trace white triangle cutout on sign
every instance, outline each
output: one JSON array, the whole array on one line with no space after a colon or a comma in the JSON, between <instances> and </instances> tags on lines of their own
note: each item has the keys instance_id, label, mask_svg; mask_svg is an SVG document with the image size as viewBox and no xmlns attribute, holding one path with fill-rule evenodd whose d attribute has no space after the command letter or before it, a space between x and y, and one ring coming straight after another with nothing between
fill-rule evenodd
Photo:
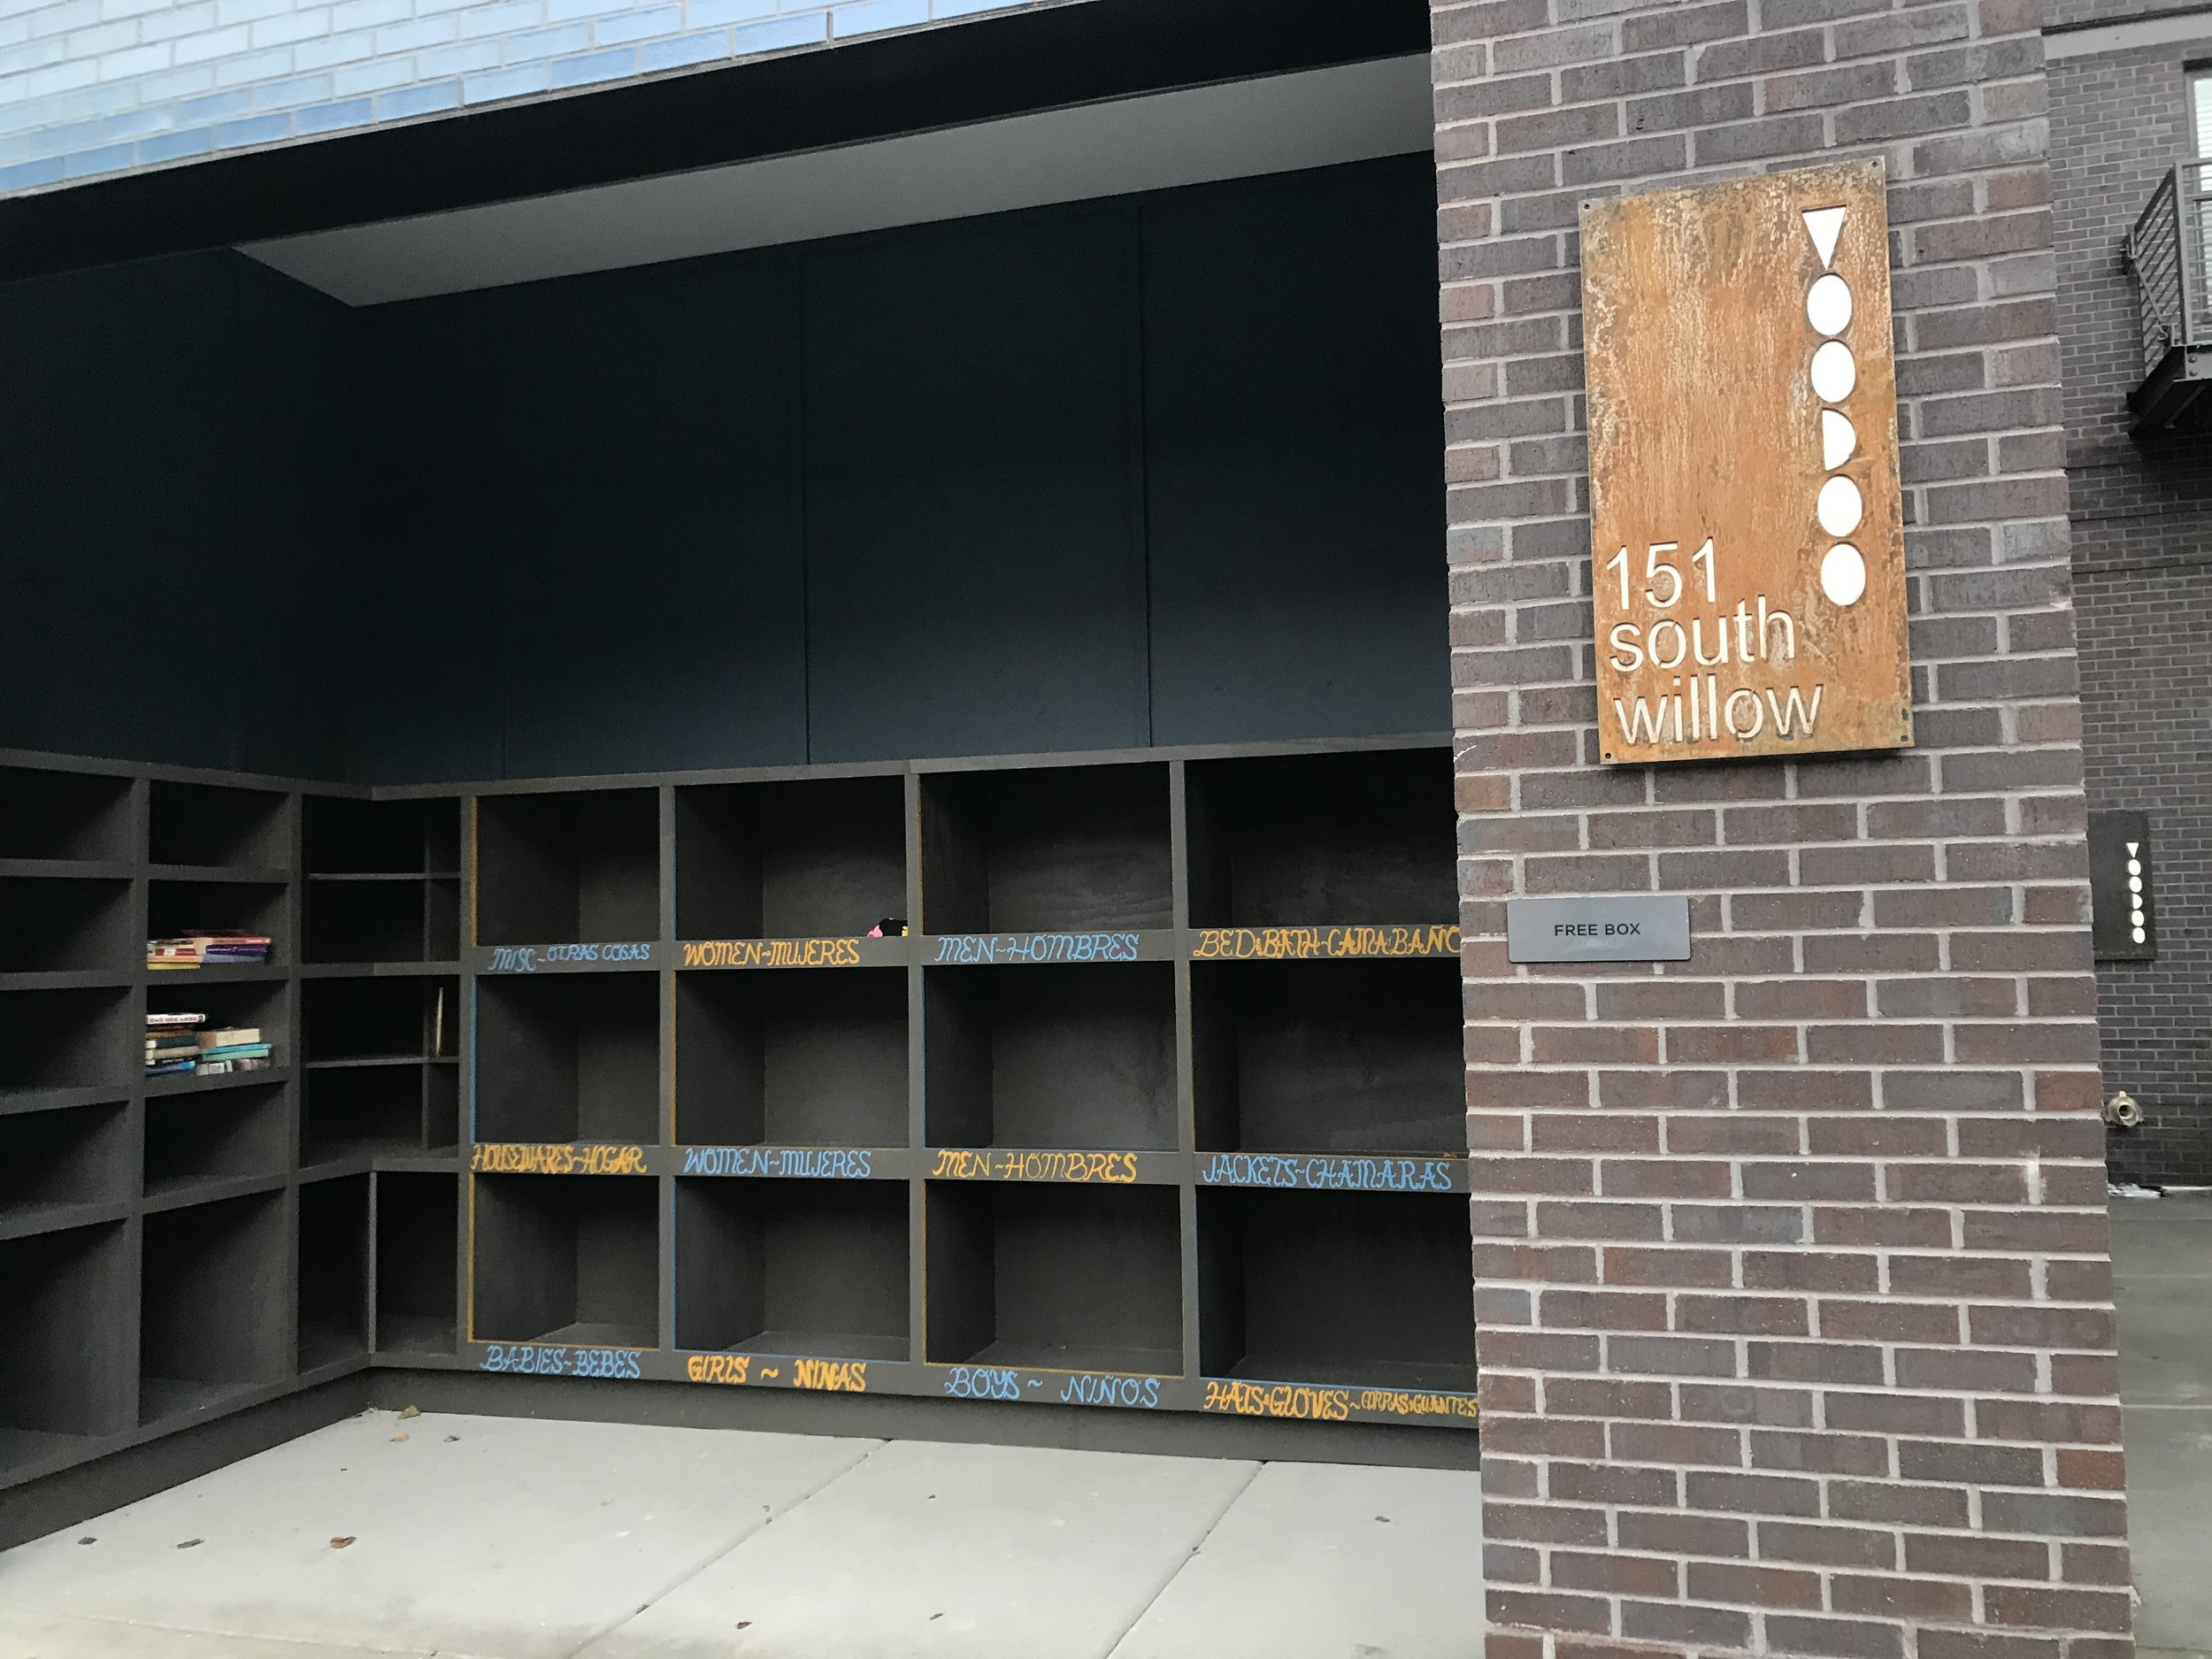
<instances>
[{"instance_id":1,"label":"white triangle cutout on sign","mask_svg":"<svg viewBox=\"0 0 2212 1659\"><path fill-rule=\"evenodd\" d=\"M1802 217L1824 267L1832 266L1833 255L1847 211L1844 206L1804 211Z\"/></svg>"},{"instance_id":2,"label":"white triangle cutout on sign","mask_svg":"<svg viewBox=\"0 0 2212 1659\"><path fill-rule=\"evenodd\" d=\"M2127 852L2131 858L2136 855L2140 843L2135 842L2126 843Z\"/></svg>"}]
</instances>

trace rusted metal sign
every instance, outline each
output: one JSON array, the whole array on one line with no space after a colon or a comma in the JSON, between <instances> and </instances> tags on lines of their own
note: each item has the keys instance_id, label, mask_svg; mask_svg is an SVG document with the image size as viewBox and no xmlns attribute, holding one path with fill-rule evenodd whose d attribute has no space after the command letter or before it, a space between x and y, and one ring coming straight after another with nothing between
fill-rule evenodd
<instances>
[{"instance_id":1,"label":"rusted metal sign","mask_svg":"<svg viewBox=\"0 0 2212 1659\"><path fill-rule=\"evenodd\" d=\"M1830 165L1585 204L1581 222L1601 755L1616 764L1909 747L1912 733L1884 171L1879 161Z\"/></svg>"}]
</instances>

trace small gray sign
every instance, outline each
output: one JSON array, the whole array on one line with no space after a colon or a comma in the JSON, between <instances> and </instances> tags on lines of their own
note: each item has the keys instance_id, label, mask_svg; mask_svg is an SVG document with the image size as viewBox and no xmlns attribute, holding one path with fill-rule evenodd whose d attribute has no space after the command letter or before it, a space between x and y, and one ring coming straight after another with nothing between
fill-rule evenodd
<instances>
[{"instance_id":1,"label":"small gray sign","mask_svg":"<svg viewBox=\"0 0 2212 1659\"><path fill-rule=\"evenodd\" d=\"M1565 963L1595 961L1684 961L1691 955L1688 898L1684 895L1620 895L1598 897L1510 899L1507 904L1509 960L1517 963Z\"/></svg>"}]
</instances>

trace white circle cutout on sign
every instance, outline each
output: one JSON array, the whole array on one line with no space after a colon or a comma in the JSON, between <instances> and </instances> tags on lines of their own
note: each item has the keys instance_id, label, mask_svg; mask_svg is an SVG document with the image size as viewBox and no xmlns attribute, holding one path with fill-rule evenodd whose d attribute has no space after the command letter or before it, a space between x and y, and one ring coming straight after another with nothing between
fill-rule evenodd
<instances>
[{"instance_id":1,"label":"white circle cutout on sign","mask_svg":"<svg viewBox=\"0 0 2212 1659\"><path fill-rule=\"evenodd\" d=\"M1829 549L1823 561L1820 572L1820 582L1824 594L1836 605L1847 607L1855 603L1864 592L1866 585L1866 572L1863 558L1856 548L1847 543L1839 543Z\"/></svg>"},{"instance_id":2,"label":"white circle cutout on sign","mask_svg":"<svg viewBox=\"0 0 2212 1659\"><path fill-rule=\"evenodd\" d=\"M1850 395L1855 386L1856 376L1855 363L1849 348L1839 341L1831 340L1820 346L1813 356L1810 371L1811 381L1815 390L1824 403L1840 403Z\"/></svg>"},{"instance_id":3,"label":"white circle cutout on sign","mask_svg":"<svg viewBox=\"0 0 2212 1659\"><path fill-rule=\"evenodd\" d=\"M1821 335L1832 337L1840 334L1850 322L1853 313L1853 297L1847 283L1841 276L1830 272L1817 279L1809 291L1806 305L1809 321Z\"/></svg>"},{"instance_id":4,"label":"white circle cutout on sign","mask_svg":"<svg viewBox=\"0 0 2212 1659\"><path fill-rule=\"evenodd\" d=\"M1816 513L1822 528L1830 535L1839 537L1849 534L1857 527L1863 516L1863 499L1856 485L1847 477L1839 475L1829 478L1820 489Z\"/></svg>"},{"instance_id":5,"label":"white circle cutout on sign","mask_svg":"<svg viewBox=\"0 0 2212 1659\"><path fill-rule=\"evenodd\" d=\"M1821 414L1821 427L1824 467L1832 471L1844 464L1855 450L1857 442L1855 430L1848 419L1837 410L1822 410Z\"/></svg>"}]
</instances>

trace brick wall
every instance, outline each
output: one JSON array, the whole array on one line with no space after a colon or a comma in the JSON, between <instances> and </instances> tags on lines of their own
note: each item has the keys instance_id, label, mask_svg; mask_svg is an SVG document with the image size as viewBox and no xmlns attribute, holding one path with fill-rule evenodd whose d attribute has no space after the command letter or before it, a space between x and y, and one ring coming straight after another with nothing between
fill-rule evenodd
<instances>
[{"instance_id":1,"label":"brick wall","mask_svg":"<svg viewBox=\"0 0 2212 1659\"><path fill-rule=\"evenodd\" d=\"M2146 1109L2143 1126L2109 1136L2108 1156L2113 1173L2139 1180L2190 1184L2212 1182L2212 1111L2206 1084L2212 1069L2212 764L2208 764L2207 733L2212 720L2212 561L2200 557L2184 565L2147 572L2125 567L2078 574L2083 703L2092 799L2099 804L2143 808L2153 815L2159 956L2155 961L2101 963L2098 968L2106 1087L2130 1091Z\"/></svg>"},{"instance_id":2,"label":"brick wall","mask_svg":"<svg viewBox=\"0 0 2212 1659\"><path fill-rule=\"evenodd\" d=\"M2185 64L2212 51L2212 19L2202 44L2173 43L2060 61L2051 65L2052 177L2068 464L2080 629L2086 784L2093 807L2142 809L2153 818L2161 953L2155 963L2103 964L2098 971L2107 1089L2127 1089L2147 1107L2144 1127L2111 1137L2114 1172L2154 1181L2212 1182L2212 778L2207 775L2204 732L2212 710L2212 646L2204 606L2212 591L2212 440L2202 434L2131 439L2125 398L2143 377L2138 303L2119 247L2165 171L2192 143Z\"/></svg>"},{"instance_id":3,"label":"brick wall","mask_svg":"<svg viewBox=\"0 0 2212 1659\"><path fill-rule=\"evenodd\" d=\"M2047 29L2061 30L2109 24L2145 17L2152 17L2196 9L2200 0L2046 0L2043 20Z\"/></svg>"},{"instance_id":4,"label":"brick wall","mask_svg":"<svg viewBox=\"0 0 2212 1659\"><path fill-rule=\"evenodd\" d=\"M0 196L95 177L825 44L875 34L1064 0L0 0Z\"/></svg>"},{"instance_id":5,"label":"brick wall","mask_svg":"<svg viewBox=\"0 0 2212 1659\"><path fill-rule=\"evenodd\" d=\"M2033 0L1433 0L1455 671L1483 1408L1490 1659L1747 1652L1906 1659L2120 1659L2131 1646L2087 899L2041 57ZM1878 154L1888 159L1919 749L1896 757L1636 771L1596 766L1574 219L1582 197L1762 167ZM1698 936L1692 961L1671 968L1517 969L1505 961L1501 901L1514 894L1684 890Z\"/></svg>"}]
</instances>

